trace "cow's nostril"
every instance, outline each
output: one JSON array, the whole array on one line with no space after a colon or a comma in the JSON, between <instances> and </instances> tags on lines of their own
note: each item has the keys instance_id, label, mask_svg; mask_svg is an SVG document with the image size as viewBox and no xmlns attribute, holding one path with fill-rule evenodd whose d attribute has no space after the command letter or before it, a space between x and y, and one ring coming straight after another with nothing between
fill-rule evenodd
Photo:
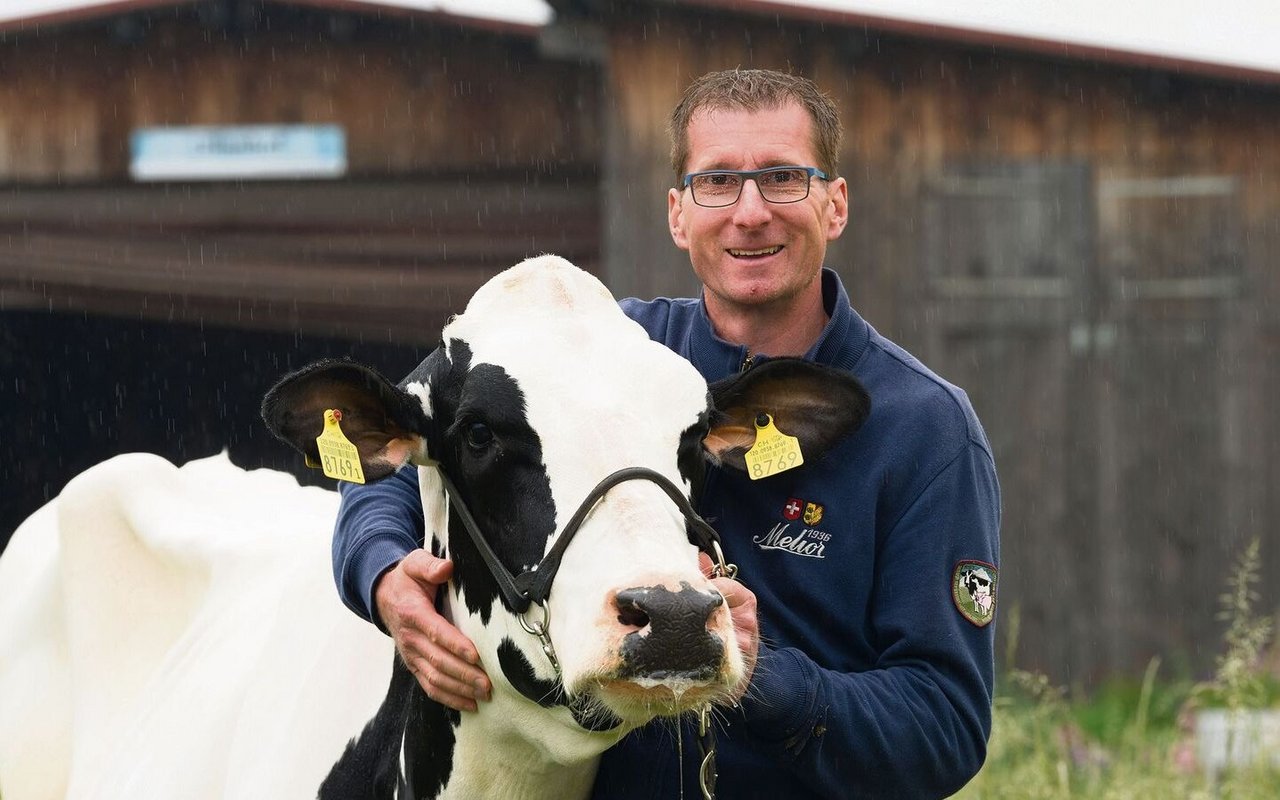
<instances>
[{"instance_id":1,"label":"cow's nostril","mask_svg":"<svg viewBox=\"0 0 1280 800\"><path fill-rule=\"evenodd\" d=\"M646 627L650 622L648 615L638 608L634 607L619 607L618 622L624 626L640 628Z\"/></svg>"},{"instance_id":2,"label":"cow's nostril","mask_svg":"<svg viewBox=\"0 0 1280 800\"><path fill-rule=\"evenodd\" d=\"M618 620L621 625L638 628L644 628L650 624L650 617L646 609L648 589L630 589L618 593L615 598L615 605L618 610Z\"/></svg>"}]
</instances>

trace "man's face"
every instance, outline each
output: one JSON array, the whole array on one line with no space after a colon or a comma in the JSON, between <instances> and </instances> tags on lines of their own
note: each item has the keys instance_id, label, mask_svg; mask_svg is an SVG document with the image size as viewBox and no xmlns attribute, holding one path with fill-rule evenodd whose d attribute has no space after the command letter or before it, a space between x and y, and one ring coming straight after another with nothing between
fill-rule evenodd
<instances>
[{"instance_id":1,"label":"man's face","mask_svg":"<svg viewBox=\"0 0 1280 800\"><path fill-rule=\"evenodd\" d=\"M709 311L742 311L774 306L783 307L809 293L821 294L820 274L827 242L839 237L847 222L847 186L843 178L827 181L813 177L807 199L783 205L764 201L754 180L746 182L736 205L712 209L695 205L689 189L672 189L669 194L669 223L676 246L689 252L694 271L706 288ZM688 129L689 158L684 171L693 172L718 169L751 170L777 166L817 166L809 115L796 103L752 112L737 110L701 110L694 115Z\"/></svg>"}]
</instances>

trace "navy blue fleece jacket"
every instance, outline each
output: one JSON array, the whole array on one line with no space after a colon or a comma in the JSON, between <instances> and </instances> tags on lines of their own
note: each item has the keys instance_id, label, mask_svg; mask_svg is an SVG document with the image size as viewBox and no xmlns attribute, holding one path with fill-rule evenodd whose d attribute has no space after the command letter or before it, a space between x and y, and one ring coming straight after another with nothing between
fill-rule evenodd
<instances>
[{"instance_id":1,"label":"navy blue fleece jacket","mask_svg":"<svg viewBox=\"0 0 1280 800\"><path fill-rule=\"evenodd\" d=\"M968 573L991 581L991 598L998 596L1000 496L989 444L966 396L877 332L854 311L836 273L822 274L829 324L806 358L856 374L871 396L872 411L862 429L820 460L757 482L730 471L712 470L698 508L719 530L726 555L757 597L762 646L750 689L739 709L722 714L718 728L719 796L727 798L939 798L957 791L983 764L991 722L994 605L974 603ZM422 516L415 470L363 487L345 484L334 542L335 573L343 600L368 619L377 577L421 542ZM695 738L686 730L681 764L669 723L656 723L629 735L601 760L594 798L666 798L697 795ZM739 371L747 351L716 337L701 301L694 299L623 300L623 310L658 340L691 361L710 383Z\"/></svg>"}]
</instances>

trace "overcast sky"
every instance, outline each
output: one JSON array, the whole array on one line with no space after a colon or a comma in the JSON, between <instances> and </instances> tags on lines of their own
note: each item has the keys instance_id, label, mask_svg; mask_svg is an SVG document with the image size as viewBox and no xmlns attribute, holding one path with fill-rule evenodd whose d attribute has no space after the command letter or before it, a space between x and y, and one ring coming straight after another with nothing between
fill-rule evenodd
<instances>
[{"instance_id":1,"label":"overcast sky","mask_svg":"<svg viewBox=\"0 0 1280 800\"><path fill-rule=\"evenodd\" d=\"M1280 0L772 0L778 3L800 5L978 30L1253 68L1280 73ZM531 25L545 24L553 12L542 0L381 0L384 5L442 10L466 16L503 19ZM121 0L0 0L0 21L32 14L95 5L110 5Z\"/></svg>"}]
</instances>

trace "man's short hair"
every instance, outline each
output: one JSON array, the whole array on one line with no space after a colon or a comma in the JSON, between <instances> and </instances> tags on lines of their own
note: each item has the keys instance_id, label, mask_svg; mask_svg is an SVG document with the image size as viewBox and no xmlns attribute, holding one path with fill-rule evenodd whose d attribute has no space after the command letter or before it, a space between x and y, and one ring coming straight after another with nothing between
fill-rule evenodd
<instances>
[{"instance_id":1,"label":"man's short hair","mask_svg":"<svg viewBox=\"0 0 1280 800\"><path fill-rule=\"evenodd\" d=\"M668 126L671 143L671 162L678 184L684 175L689 154L688 129L694 115L701 110L737 110L753 112L765 109L777 109L794 101L807 112L811 120L813 136L813 149L818 161L816 166L832 178L836 176L843 131L838 111L832 100L807 78L771 70L751 69L735 69L708 73L695 80L686 90L671 115Z\"/></svg>"}]
</instances>

